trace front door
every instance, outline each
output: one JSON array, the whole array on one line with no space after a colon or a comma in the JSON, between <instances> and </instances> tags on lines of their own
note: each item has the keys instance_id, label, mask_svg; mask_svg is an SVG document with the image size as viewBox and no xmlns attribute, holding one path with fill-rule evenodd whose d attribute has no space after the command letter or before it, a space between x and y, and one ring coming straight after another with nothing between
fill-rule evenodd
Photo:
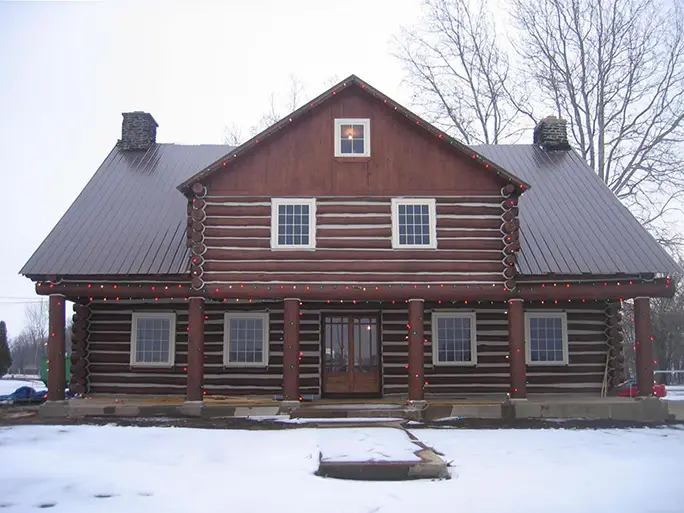
<instances>
[{"instance_id":1,"label":"front door","mask_svg":"<svg viewBox=\"0 0 684 513\"><path fill-rule=\"evenodd\" d=\"M376 395L380 393L380 360L378 348L379 339L378 332L378 317L370 315L332 315L324 317L323 324L323 394L359 394Z\"/></svg>"}]
</instances>

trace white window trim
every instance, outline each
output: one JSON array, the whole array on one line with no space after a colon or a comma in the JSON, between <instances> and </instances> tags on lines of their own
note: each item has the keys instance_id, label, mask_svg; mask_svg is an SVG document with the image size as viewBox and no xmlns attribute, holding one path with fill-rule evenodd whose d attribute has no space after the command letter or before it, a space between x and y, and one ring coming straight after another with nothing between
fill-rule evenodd
<instances>
[{"instance_id":1,"label":"white window trim","mask_svg":"<svg viewBox=\"0 0 684 513\"><path fill-rule=\"evenodd\" d=\"M393 198L391 207L392 223L392 247L395 249L437 249L436 224L436 200L433 198ZM429 209L430 225L429 223L430 244L425 245L421 244L400 244L399 239L399 212L398 210L400 205L428 205Z\"/></svg>"},{"instance_id":2,"label":"white window trim","mask_svg":"<svg viewBox=\"0 0 684 513\"><path fill-rule=\"evenodd\" d=\"M267 367L269 360L269 341L270 335L269 312L250 312L242 311L240 312L226 312L224 315L224 333L223 356L223 363L224 367ZM263 362L229 362L229 356L230 340L229 319L241 319L248 319L255 318L262 319L263 323L263 335L262 348Z\"/></svg>"},{"instance_id":3,"label":"white window trim","mask_svg":"<svg viewBox=\"0 0 684 513\"><path fill-rule=\"evenodd\" d=\"M568 365L569 361L568 333L567 326L567 313L560 311L536 310L525 311L525 341L526 361L527 365L536 366L559 366ZM548 318L561 319L562 323L562 343L563 357L562 361L531 361L530 319L531 317L540 318Z\"/></svg>"},{"instance_id":4,"label":"white window trim","mask_svg":"<svg viewBox=\"0 0 684 513\"><path fill-rule=\"evenodd\" d=\"M132 316L131 333L131 344L130 365L137 367L172 367L175 362L176 330L176 314L173 312L133 312ZM169 359L165 362L138 362L136 358L137 352L137 324L139 319L166 319L170 321L169 346Z\"/></svg>"},{"instance_id":5,"label":"white window trim","mask_svg":"<svg viewBox=\"0 0 684 513\"><path fill-rule=\"evenodd\" d=\"M366 157L371 157L371 143L370 118L336 118L334 121L334 138L335 157L351 158ZM364 125L364 152L357 154L341 153L341 126L349 124Z\"/></svg>"},{"instance_id":6,"label":"white window trim","mask_svg":"<svg viewBox=\"0 0 684 513\"><path fill-rule=\"evenodd\" d=\"M476 312L448 311L432 312L431 319L432 349L432 360L433 366L473 366L477 365L477 345ZM470 343L471 361L449 362L444 362L439 360L438 353L438 330L436 329L437 323L439 318L466 318L470 319L471 327L470 333L471 337Z\"/></svg>"},{"instance_id":7,"label":"white window trim","mask_svg":"<svg viewBox=\"0 0 684 513\"><path fill-rule=\"evenodd\" d=\"M316 198L272 198L271 203L271 249L291 249L295 250L310 249L315 249L316 245ZM278 215L279 207L283 205L309 205L309 244L305 245L287 244L278 244Z\"/></svg>"}]
</instances>

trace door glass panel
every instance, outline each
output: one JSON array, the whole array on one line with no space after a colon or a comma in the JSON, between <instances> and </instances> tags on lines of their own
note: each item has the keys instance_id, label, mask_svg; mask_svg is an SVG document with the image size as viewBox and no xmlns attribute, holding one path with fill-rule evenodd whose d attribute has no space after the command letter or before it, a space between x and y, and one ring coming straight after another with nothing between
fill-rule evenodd
<instances>
[{"instance_id":1,"label":"door glass panel","mask_svg":"<svg viewBox=\"0 0 684 513\"><path fill-rule=\"evenodd\" d=\"M370 371L375 372L377 365L377 320L374 318L354 318L353 330L354 334L354 369L361 371Z\"/></svg>"},{"instance_id":2,"label":"door glass panel","mask_svg":"<svg viewBox=\"0 0 684 513\"><path fill-rule=\"evenodd\" d=\"M326 370L330 372L347 372L349 365L349 323L347 318L333 317L328 319L325 325L325 360Z\"/></svg>"}]
</instances>

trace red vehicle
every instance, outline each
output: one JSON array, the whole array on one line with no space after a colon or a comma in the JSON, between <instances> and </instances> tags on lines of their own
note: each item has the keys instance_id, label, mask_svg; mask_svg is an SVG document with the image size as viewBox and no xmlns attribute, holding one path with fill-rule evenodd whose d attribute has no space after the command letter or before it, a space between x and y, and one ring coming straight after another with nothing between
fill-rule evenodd
<instances>
[{"instance_id":1,"label":"red vehicle","mask_svg":"<svg viewBox=\"0 0 684 513\"><path fill-rule=\"evenodd\" d=\"M635 397L638 395L638 391L637 384L636 380L629 380L624 382L616 387L616 395L619 397ZM661 384L653 384L653 395L656 397L665 397L667 394L666 390L665 385Z\"/></svg>"}]
</instances>

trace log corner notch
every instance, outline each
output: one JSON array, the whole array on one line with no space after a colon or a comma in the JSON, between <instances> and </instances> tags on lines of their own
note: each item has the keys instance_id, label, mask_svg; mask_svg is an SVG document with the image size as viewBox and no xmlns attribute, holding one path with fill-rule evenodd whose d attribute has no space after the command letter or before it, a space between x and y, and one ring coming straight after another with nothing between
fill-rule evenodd
<instances>
[{"instance_id":1,"label":"log corner notch","mask_svg":"<svg viewBox=\"0 0 684 513\"><path fill-rule=\"evenodd\" d=\"M199 182L192 185L192 194L188 199L187 214L188 212L187 244L191 249L191 260L190 264L191 286L193 290L197 291L204 288L203 273L204 255L207 251L207 247L204 241L205 226L204 222L206 218L206 200L207 188Z\"/></svg>"},{"instance_id":2,"label":"log corner notch","mask_svg":"<svg viewBox=\"0 0 684 513\"><path fill-rule=\"evenodd\" d=\"M625 380L625 360L623 348L623 340L622 315L620 311L622 305L617 301L607 301L605 309L605 339L607 346L606 373L605 391L613 390Z\"/></svg>"},{"instance_id":3,"label":"log corner notch","mask_svg":"<svg viewBox=\"0 0 684 513\"><path fill-rule=\"evenodd\" d=\"M650 303L648 297L635 297L634 302L635 347L635 349L638 396L649 396L653 394L654 374L653 345L653 338L651 332Z\"/></svg>"},{"instance_id":4,"label":"log corner notch","mask_svg":"<svg viewBox=\"0 0 684 513\"><path fill-rule=\"evenodd\" d=\"M505 289L509 291L513 291L517 288L516 279L517 274L516 263L516 254L520 248L520 222L518 217L519 213L518 203L520 192L513 184L509 184L501 188L502 203L501 204L502 211L501 219L502 223L500 228L504 245L502 262L504 267L502 272L504 280Z\"/></svg>"},{"instance_id":5,"label":"log corner notch","mask_svg":"<svg viewBox=\"0 0 684 513\"><path fill-rule=\"evenodd\" d=\"M72 326L71 375L69 387L71 392L78 396L82 396L88 392L88 363L89 321L91 312L89 304L78 304L74 306L74 313L72 317L73 322Z\"/></svg>"}]
</instances>

